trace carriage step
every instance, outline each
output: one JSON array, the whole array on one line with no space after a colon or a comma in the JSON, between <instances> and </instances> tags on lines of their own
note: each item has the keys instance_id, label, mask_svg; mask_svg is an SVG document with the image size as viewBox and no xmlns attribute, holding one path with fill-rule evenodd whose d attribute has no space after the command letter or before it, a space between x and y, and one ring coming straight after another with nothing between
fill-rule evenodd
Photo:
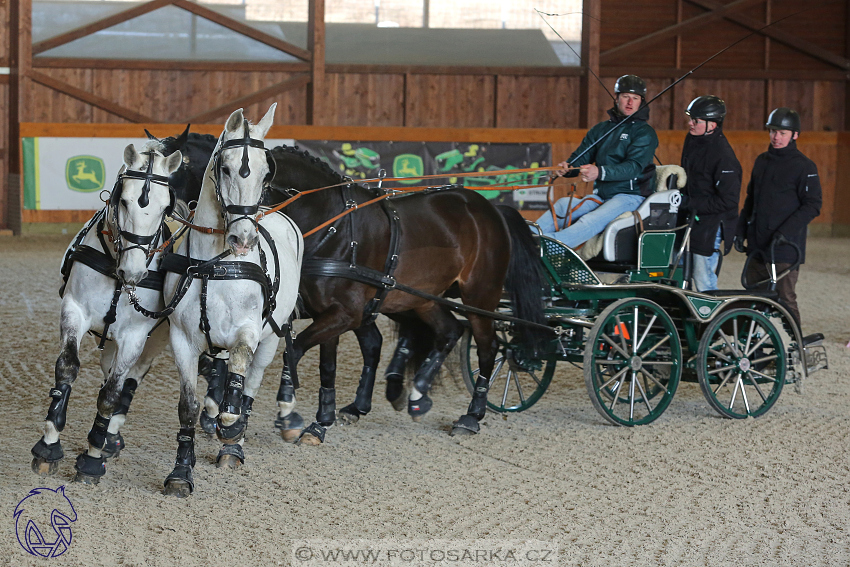
<instances>
[{"instance_id":1,"label":"carriage step","mask_svg":"<svg viewBox=\"0 0 850 567\"><path fill-rule=\"evenodd\" d=\"M824 339L824 335L821 333L814 333L803 338L802 341L804 347L815 346L820 346Z\"/></svg>"}]
</instances>

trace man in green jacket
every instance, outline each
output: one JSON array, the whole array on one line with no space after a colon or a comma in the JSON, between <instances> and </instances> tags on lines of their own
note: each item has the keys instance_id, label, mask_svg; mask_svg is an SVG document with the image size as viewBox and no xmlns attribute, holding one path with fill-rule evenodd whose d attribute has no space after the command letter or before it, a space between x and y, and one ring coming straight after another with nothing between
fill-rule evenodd
<instances>
[{"instance_id":1,"label":"man in green jacket","mask_svg":"<svg viewBox=\"0 0 850 567\"><path fill-rule=\"evenodd\" d=\"M654 175L653 157L658 145L657 134L647 123L649 108L645 105L646 83L636 75L623 75L615 84L616 105L608 111L610 118L591 128L578 148L567 161L559 164L563 169L556 172L562 176L571 177L580 175L584 182L594 182L594 194L572 202L572 214L568 210L571 206L569 197L560 199L554 205L556 219L548 212L537 221L544 235L552 237L573 248L602 232L609 223L623 213L636 210L645 199L641 194L641 185L653 183ZM559 231L569 217L571 224Z\"/></svg>"}]
</instances>

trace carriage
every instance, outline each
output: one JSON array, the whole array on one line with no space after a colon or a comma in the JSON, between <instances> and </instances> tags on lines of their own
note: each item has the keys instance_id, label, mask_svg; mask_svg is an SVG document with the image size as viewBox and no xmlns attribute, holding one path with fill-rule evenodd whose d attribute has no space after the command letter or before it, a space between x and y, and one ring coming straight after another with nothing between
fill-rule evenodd
<instances>
[{"instance_id":1,"label":"carriage","mask_svg":"<svg viewBox=\"0 0 850 567\"><path fill-rule=\"evenodd\" d=\"M669 405L681 380L698 382L708 403L724 417L740 419L764 415L776 402L786 384L793 384L799 392L807 375L828 365L820 333L803 338L798 324L781 303L774 291L718 290L702 293L687 289L687 262L689 227L674 227L681 198L678 190L670 189L652 194L638 210L639 223L625 218L612 222L601 236L602 249L594 259L583 260L577 252L548 237L539 235L540 263L547 280L546 321L553 331L551 340L532 346L518 323L504 320L497 321L499 353L490 381L488 408L499 413L524 411L534 405L549 387L558 361L581 365L587 389L594 407L610 423L623 426L646 425L659 417ZM469 332L461 338L461 374L471 394L478 375ZM499 311L508 315L513 309L509 300L503 300Z\"/></svg>"}]
</instances>

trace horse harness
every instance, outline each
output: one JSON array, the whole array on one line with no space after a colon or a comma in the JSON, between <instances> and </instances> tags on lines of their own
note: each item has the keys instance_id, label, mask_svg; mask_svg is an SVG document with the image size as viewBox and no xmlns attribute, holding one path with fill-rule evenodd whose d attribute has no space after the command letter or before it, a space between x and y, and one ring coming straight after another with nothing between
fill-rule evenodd
<instances>
[{"instance_id":1,"label":"horse harness","mask_svg":"<svg viewBox=\"0 0 850 567\"><path fill-rule=\"evenodd\" d=\"M171 214L175 201L175 195L169 184L168 177L152 174L155 151L141 152L148 157L146 171L125 170L118 175L107 205L96 214L78 234L65 256L60 272L63 278L63 283L59 291L60 298L64 296L64 291L74 262L79 262L107 277L114 279L116 283L109 309L103 319L104 325L103 332L89 331L100 338L97 349L103 350L110 326L116 321L117 305L124 285L115 273L122 253L138 248L146 254L148 267L153 258L155 244L169 240L171 236L170 230L164 221L165 216ZM171 200L164 212L162 221L158 230L153 235L139 235L120 229L117 210L123 190L123 181L128 178L144 180L142 192L138 200L139 207L145 208L149 203L150 183L168 186ZM160 271L150 269L147 276L135 285L139 287L163 292L164 274ZM81 243L94 226L102 251ZM112 224L115 228L117 235L106 229L107 211L112 211ZM133 244L124 248L121 236ZM112 246L107 245L104 234L109 235ZM116 254L115 258L107 252L111 248ZM162 323L158 323L151 331L152 332Z\"/></svg>"},{"instance_id":2,"label":"horse harness","mask_svg":"<svg viewBox=\"0 0 850 567\"><path fill-rule=\"evenodd\" d=\"M249 262L221 260L230 254L229 249L209 260L201 260L190 257L191 241L187 240L187 256L171 252L164 255L160 265L162 271L182 274L175 295L163 311L155 313L147 312L148 316L164 317L170 315L187 291L195 278L201 278L200 307L200 328L204 333L210 354L215 355L224 349L215 346L212 341L207 310L207 294L209 281L248 280L258 283L263 291L263 307L262 316L265 324L269 324L277 336L284 337L289 329L289 324L277 325L272 316L276 306L276 298L280 281L280 263L275 243L269 232L255 218L260 205L226 205L220 187L222 165L220 157L222 151L241 148L243 152L241 166L238 173L244 179L251 174L248 159L248 147L264 150L270 172L265 182L273 178L274 162L262 140L250 138L248 121L243 119L243 137L224 142L214 156L214 184L222 218L226 221L227 213L241 215L225 224L225 233L232 224L241 220L248 220L254 224L256 230L266 241L271 251L275 267L275 279L268 274L266 254L259 245L260 265ZM291 223L291 219L281 214Z\"/></svg>"}]
</instances>

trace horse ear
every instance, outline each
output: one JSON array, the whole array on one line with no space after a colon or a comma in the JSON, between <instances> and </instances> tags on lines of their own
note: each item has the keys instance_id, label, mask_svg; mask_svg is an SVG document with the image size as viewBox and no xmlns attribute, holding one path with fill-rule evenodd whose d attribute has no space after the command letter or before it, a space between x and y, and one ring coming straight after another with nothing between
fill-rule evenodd
<instances>
[{"instance_id":1,"label":"horse ear","mask_svg":"<svg viewBox=\"0 0 850 567\"><path fill-rule=\"evenodd\" d=\"M124 163L127 168L131 168L138 158L138 154L133 144L131 143L125 148L123 157L124 159Z\"/></svg>"},{"instance_id":2,"label":"horse ear","mask_svg":"<svg viewBox=\"0 0 850 567\"><path fill-rule=\"evenodd\" d=\"M233 112L230 116L226 122L225 126L225 130L231 132L236 131L241 128L244 120L243 115L243 109L240 108Z\"/></svg>"},{"instance_id":3,"label":"horse ear","mask_svg":"<svg viewBox=\"0 0 850 567\"><path fill-rule=\"evenodd\" d=\"M187 142L190 128L191 124L187 124L186 128L182 134L181 134L175 139L174 146L178 148L183 147Z\"/></svg>"},{"instance_id":4,"label":"horse ear","mask_svg":"<svg viewBox=\"0 0 850 567\"><path fill-rule=\"evenodd\" d=\"M149 140L154 140L159 142L162 140L160 140L149 132L147 129L144 129L144 131L146 135Z\"/></svg>"},{"instance_id":5,"label":"horse ear","mask_svg":"<svg viewBox=\"0 0 850 567\"><path fill-rule=\"evenodd\" d=\"M274 115L276 110L277 103L272 103L268 111L258 124L253 128L254 132L253 133L255 138L264 138L268 132L273 122Z\"/></svg>"},{"instance_id":6,"label":"horse ear","mask_svg":"<svg viewBox=\"0 0 850 567\"><path fill-rule=\"evenodd\" d=\"M166 165L166 169L170 175L179 169L182 163L182 153L178 150L173 153L167 158Z\"/></svg>"}]
</instances>

